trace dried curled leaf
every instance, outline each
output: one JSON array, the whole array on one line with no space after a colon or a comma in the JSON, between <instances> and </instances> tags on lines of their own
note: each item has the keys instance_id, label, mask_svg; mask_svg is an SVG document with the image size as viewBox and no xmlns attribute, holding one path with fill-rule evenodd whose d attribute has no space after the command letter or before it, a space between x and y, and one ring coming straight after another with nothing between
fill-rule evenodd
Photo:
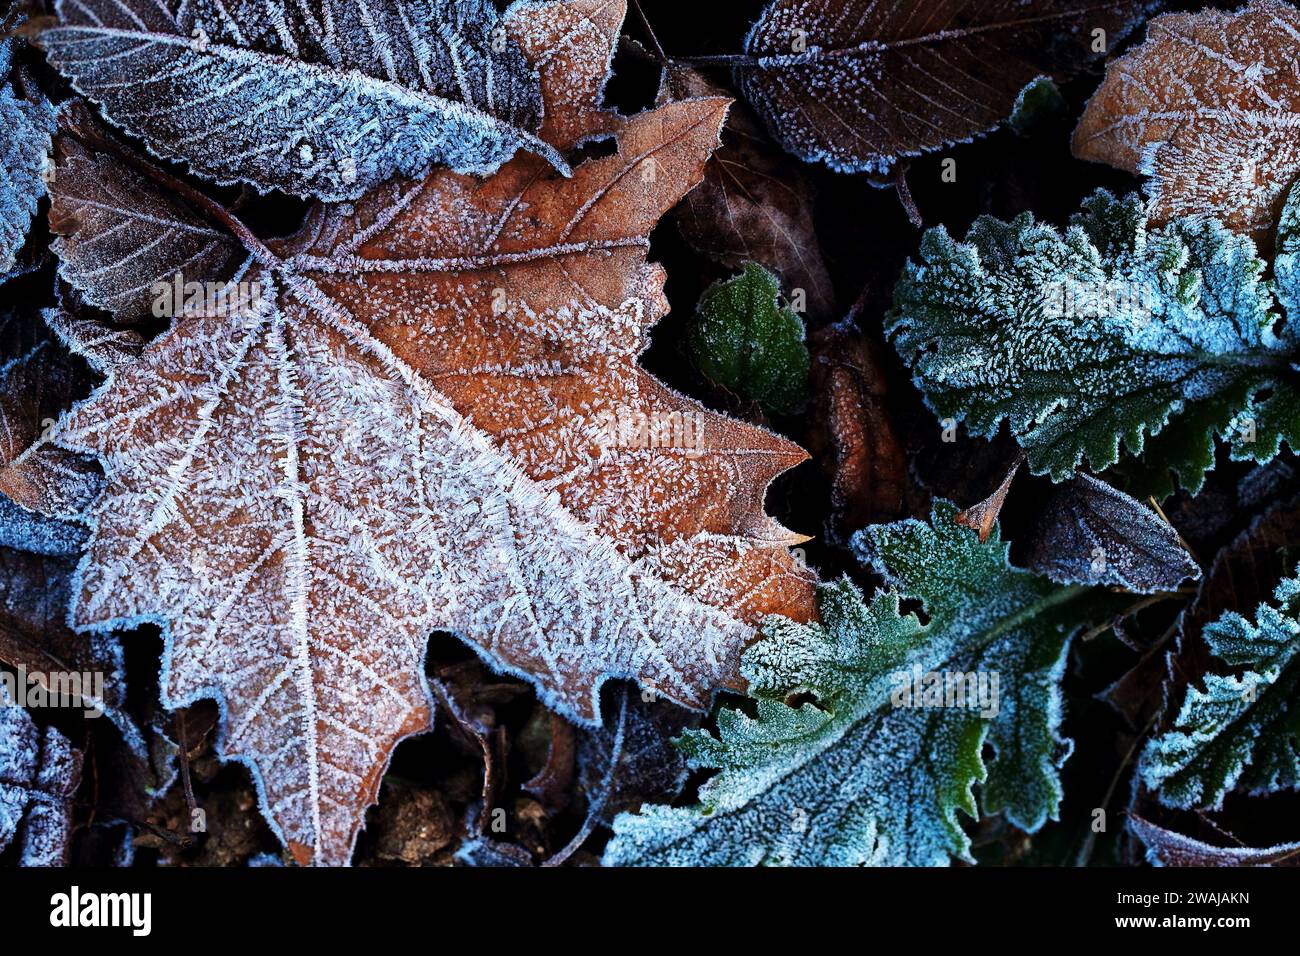
<instances>
[{"instance_id":1,"label":"dried curled leaf","mask_svg":"<svg viewBox=\"0 0 1300 956\"><path fill-rule=\"evenodd\" d=\"M1081 474L1054 491L1032 533L1025 565L1028 569L1057 582L1120 586L1136 593L1148 594L1176 590L1186 579L1198 580L1202 572L1181 542L1176 529L1147 506L1090 475Z\"/></svg>"},{"instance_id":2,"label":"dried curled leaf","mask_svg":"<svg viewBox=\"0 0 1300 956\"><path fill-rule=\"evenodd\" d=\"M773 270L790 290L801 289L806 294L809 317L830 318L835 308L834 291L816 234L813 219L814 186L808 174L769 141L757 117L742 103L732 105L722 136L722 144L707 164L704 180L674 212L675 220L686 243L727 267L735 269L752 260ZM664 72L664 94L677 99L722 95L722 90L692 68L670 65Z\"/></svg>"},{"instance_id":3,"label":"dried curled leaf","mask_svg":"<svg viewBox=\"0 0 1300 956\"><path fill-rule=\"evenodd\" d=\"M106 715L117 726L123 740L134 753L141 754L146 749L142 734L126 712L125 662L118 637L108 634L79 635L67 626L66 618L74 561L65 557L48 557L6 547L0 548L0 661L58 698L66 706L76 706L78 701L64 699L75 693L86 713ZM75 674L79 681L69 680Z\"/></svg>"},{"instance_id":4,"label":"dried curled leaf","mask_svg":"<svg viewBox=\"0 0 1300 956\"><path fill-rule=\"evenodd\" d=\"M913 493L905 452L893 425L885 370L881 358L881 346L858 330L850 319L812 332L809 338L812 356L810 377L813 403L810 450L828 473L831 481L831 516L828 529L832 540L843 541L866 525L888 522L906 516Z\"/></svg>"},{"instance_id":5,"label":"dried curled leaf","mask_svg":"<svg viewBox=\"0 0 1300 956\"><path fill-rule=\"evenodd\" d=\"M536 71L511 37L490 0L375 0L364 5L341 0L286 6L270 0L198 0L58 0L59 25L41 34L51 63L115 123L142 137L157 156L187 162L195 172L225 183L237 181L332 200L352 198L395 175L419 176L438 163L465 172L490 173L521 148L533 150L567 170L559 153L534 135L542 113Z\"/></svg>"},{"instance_id":6,"label":"dried curled leaf","mask_svg":"<svg viewBox=\"0 0 1300 956\"><path fill-rule=\"evenodd\" d=\"M6 687L0 683L0 851L6 848L17 838L20 842L19 862L25 866L53 866L65 864L71 825L72 798L80 782L82 755L56 728L38 728L24 709L15 705Z\"/></svg>"},{"instance_id":7,"label":"dried curled leaf","mask_svg":"<svg viewBox=\"0 0 1300 956\"><path fill-rule=\"evenodd\" d=\"M101 476L93 461L52 443L52 432L58 416L91 391L92 378L81 359L68 354L38 315L0 312L0 505L9 519L0 524L0 543L46 554L65 554L77 550L84 538L84 529L68 524L87 507L101 488Z\"/></svg>"},{"instance_id":8,"label":"dried curled leaf","mask_svg":"<svg viewBox=\"0 0 1300 956\"><path fill-rule=\"evenodd\" d=\"M1157 866L1251 866L1300 865L1300 843L1287 843L1261 848L1238 846L1215 846L1153 824L1132 814L1128 822L1129 829L1146 845L1148 861Z\"/></svg>"},{"instance_id":9,"label":"dried curled leaf","mask_svg":"<svg viewBox=\"0 0 1300 956\"><path fill-rule=\"evenodd\" d=\"M225 281L242 258L242 250L234 240L115 157L90 151L65 134L59 141L55 181L51 187L50 230L58 236L51 247L60 260L59 274L89 303L112 313L121 322L176 314L185 295L160 298L158 287L184 289L186 284Z\"/></svg>"},{"instance_id":10,"label":"dried curled leaf","mask_svg":"<svg viewBox=\"0 0 1300 956\"><path fill-rule=\"evenodd\" d=\"M189 311L64 422L60 441L100 454L110 485L93 511L94 535L81 570L72 618L80 628L102 629L147 619L168 625L162 700L171 708L216 695L226 707L222 754L250 764L270 823L301 862L345 863L395 744L428 727L431 710L422 664L430 631L454 630L494 667L531 680L547 704L582 723L596 724L601 682L629 676L688 706L703 708L718 686L740 686L738 656L767 613L811 616L811 575L784 547L799 540L761 511L771 478L804 458L802 451L774 434L721 417L656 382L635 363L651 325L665 310L662 269L646 263L647 236L658 218L699 180L728 106L718 99L679 102L627 119L600 113L598 96L624 11L608 0L515 6L506 24L541 74L550 143L560 150L616 129L616 153L586 161L566 180L536 156L518 156L485 181L447 171L382 187L353 204L316 207L298 236L255 253L240 275L247 309ZM689 444L621 443L626 423L691 422Z\"/></svg>"},{"instance_id":11,"label":"dried curled leaf","mask_svg":"<svg viewBox=\"0 0 1300 956\"><path fill-rule=\"evenodd\" d=\"M1191 215L1211 215L1241 233L1267 234L1277 220L1287 190L1300 172L1300 145L1294 133L1300 118L1300 77L1294 67L1300 51L1300 11L1282 0L1255 0L1235 14L1209 8L1195 13L1171 13L1152 20L1144 43L1108 65L1105 80L1090 102L1072 138L1075 156L1149 176L1150 216L1156 224Z\"/></svg>"},{"instance_id":12,"label":"dried curled leaf","mask_svg":"<svg viewBox=\"0 0 1300 956\"><path fill-rule=\"evenodd\" d=\"M1041 75L1067 76L1123 38L1154 4L1139 0L822 0L773 0L748 34L745 49L757 62L736 67L737 80L747 99L764 118L775 137L794 155L846 172L888 170L897 159L965 141L994 128L1010 115L1022 90Z\"/></svg>"}]
</instances>

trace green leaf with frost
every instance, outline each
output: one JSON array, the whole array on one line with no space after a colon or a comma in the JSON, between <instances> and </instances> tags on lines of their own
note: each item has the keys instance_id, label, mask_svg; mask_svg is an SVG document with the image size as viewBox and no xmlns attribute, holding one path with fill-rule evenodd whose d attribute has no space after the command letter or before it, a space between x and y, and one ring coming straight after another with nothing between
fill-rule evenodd
<instances>
[{"instance_id":1,"label":"green leaf with frost","mask_svg":"<svg viewBox=\"0 0 1300 956\"><path fill-rule=\"evenodd\" d=\"M1018 96L1008 123L1020 136L1027 136L1032 134L1067 112L1067 104L1055 81L1051 77L1041 76L1024 87Z\"/></svg>"},{"instance_id":2,"label":"green leaf with frost","mask_svg":"<svg viewBox=\"0 0 1300 956\"><path fill-rule=\"evenodd\" d=\"M1283 580L1275 594L1277 606L1261 605L1253 622L1231 611L1202 630L1211 651L1233 673L1205 675L1203 688L1189 687L1171 730L1150 740L1138 765L1143 781L1165 805L1178 808L1220 808L1225 794L1238 787L1252 794L1265 794L1300 787L1300 660L1300 578Z\"/></svg>"},{"instance_id":3,"label":"green leaf with frost","mask_svg":"<svg viewBox=\"0 0 1300 956\"><path fill-rule=\"evenodd\" d=\"M1056 814L1062 796L1058 770L1072 748L1059 735L1062 713L1059 685L1069 638L1091 615L1115 608L1115 596L1077 586L1060 586L1011 566L996 530L986 543L954 521L956 506L940 501L929 524L913 519L867 529L855 537L855 549L889 584L867 603L849 580L819 588L820 624L803 625L776 616L765 622L764 637L746 652L741 666L753 696L752 709L721 709L717 733L690 731L678 742L692 767L720 771L700 788L700 805L683 808L652 806L617 818L604 862L611 865L939 865L971 856L958 814L1001 813L1024 830L1035 831ZM983 675L985 694L971 693L959 707L956 680L934 688L924 675ZM900 608L903 598L924 602L926 622ZM915 686L937 695L912 700L929 706L907 706L906 689ZM790 706L791 695L812 695L813 700ZM990 743L995 759L987 767L981 755ZM980 686L962 682L963 694ZM983 783L977 805L973 786Z\"/></svg>"},{"instance_id":4,"label":"green leaf with frost","mask_svg":"<svg viewBox=\"0 0 1300 956\"><path fill-rule=\"evenodd\" d=\"M1253 243L1210 220L1180 220L1156 229L1147 222L1140 197L1117 198L1098 190L1064 232L1022 215L1009 223L982 216L961 243L938 227L923 237L920 262L908 262L885 325L903 357L914 364L916 381L939 418L963 419L970 434L991 437L1005 420L1026 453L1033 472L1064 481L1085 458L1095 471L1115 465L1123 448L1155 468L1151 492L1171 492L1170 471L1194 493L1213 464L1215 434L1230 442L1233 458L1268 461L1285 441L1294 448L1300 432L1300 397L1296 391L1296 336L1275 312L1273 291ZM1291 257L1300 245L1296 191L1292 191L1279 245ZM1289 308L1297 301L1296 267L1288 265L1277 294Z\"/></svg>"},{"instance_id":5,"label":"green leaf with frost","mask_svg":"<svg viewBox=\"0 0 1300 956\"><path fill-rule=\"evenodd\" d=\"M767 413L786 414L798 411L805 403L810 362L802 319L782 300L778 279L761 265L746 262L739 276L712 285L701 297L696 320L688 336L688 348L697 367L709 380L759 404Z\"/></svg>"}]
</instances>

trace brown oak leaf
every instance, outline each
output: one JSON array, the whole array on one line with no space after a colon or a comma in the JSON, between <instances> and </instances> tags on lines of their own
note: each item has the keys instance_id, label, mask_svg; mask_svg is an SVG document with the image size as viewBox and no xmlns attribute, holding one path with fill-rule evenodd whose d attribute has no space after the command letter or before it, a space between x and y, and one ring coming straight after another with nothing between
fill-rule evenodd
<instances>
[{"instance_id":1,"label":"brown oak leaf","mask_svg":"<svg viewBox=\"0 0 1300 956\"><path fill-rule=\"evenodd\" d=\"M1267 234L1276 221L1285 193L1300 171L1300 143L1294 133L1300 118L1300 76L1294 66L1300 51L1300 11L1279 0L1256 0L1235 14L1209 9L1192 14L1171 12L1150 22L1146 41L1108 66L1105 80L1088 105L1072 139L1074 155L1152 177L1148 184L1152 220L1162 222L1188 215L1209 214L1241 232Z\"/></svg>"},{"instance_id":2,"label":"brown oak leaf","mask_svg":"<svg viewBox=\"0 0 1300 956\"><path fill-rule=\"evenodd\" d=\"M655 381L635 362L665 305L662 268L646 263L649 230L701 177L727 109L723 99L688 100L625 119L599 110L599 97L625 7L617 0L514 5L506 25L540 74L546 115L540 136L564 153L590 137L614 134L616 153L584 162L566 179L544 160L521 153L486 180L441 170L420 181L393 181L352 203L316 206L298 236L266 246L245 234L250 255L223 307L189 310L62 424L61 441L99 454L108 478L74 600L74 622L90 630L154 619L168 626L162 696L168 708L213 696L224 704L223 755L251 766L266 817L300 862L345 863L396 742L429 727L432 709L422 666L430 631L454 630L495 668L529 679L551 707L589 726L599 721L599 686L609 677L629 677L688 707L705 708L717 687L740 687L737 659L767 613L812 616L812 575L785 547L799 539L762 512L768 482L806 457L798 447L761 429L718 416Z\"/></svg>"}]
</instances>

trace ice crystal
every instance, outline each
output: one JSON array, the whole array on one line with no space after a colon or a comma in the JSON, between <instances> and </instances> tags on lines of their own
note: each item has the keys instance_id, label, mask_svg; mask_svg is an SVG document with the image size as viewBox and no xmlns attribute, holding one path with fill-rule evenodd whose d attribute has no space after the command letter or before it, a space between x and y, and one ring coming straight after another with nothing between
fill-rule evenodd
<instances>
[{"instance_id":1,"label":"ice crystal","mask_svg":"<svg viewBox=\"0 0 1300 956\"><path fill-rule=\"evenodd\" d=\"M718 686L737 686L738 655L765 613L811 614L811 575L783 546L799 540L760 511L770 479L805 456L771 433L711 413L658 383L635 363L649 328L664 310L663 272L645 261L650 228L699 179L725 113L725 100L689 100L623 120L595 109L621 19L607 0L514 7L509 25L540 72L552 145L564 150L598 131L618 128L617 153L581 164L566 181L535 156L518 156L486 182L444 170L421 181L388 184L352 204L316 208L298 236L259 254L234 281L261 291L233 314L190 310L61 424L59 441L100 455L110 484L92 512L94 530L71 613L79 628L106 629L154 619L167 625L162 696L168 708L213 696L225 708L220 752L251 766L266 815L300 862L345 863L396 741L428 727L431 709L422 664L430 631L455 630L495 667L531 680L546 703L576 720L596 724L601 682L627 676L671 699L702 709ZM639 441L610 422L673 420L694 420L688 446Z\"/></svg>"},{"instance_id":2,"label":"ice crystal","mask_svg":"<svg viewBox=\"0 0 1300 956\"><path fill-rule=\"evenodd\" d=\"M542 119L537 74L515 43L490 0L378 0L365 4L336 0L287 7L271 0L164 0L58 0L59 25L41 35L50 60L84 94L99 103L109 119L141 136L157 155L186 162L201 175L329 199L353 198L396 174L416 177L438 163L465 172L491 172L521 148L537 151L565 169L555 150L532 134Z\"/></svg>"},{"instance_id":3,"label":"ice crystal","mask_svg":"<svg viewBox=\"0 0 1300 956\"><path fill-rule=\"evenodd\" d=\"M1300 435L1300 400L1290 380L1295 338L1290 323L1281 325L1254 244L1210 220L1180 220L1158 229L1148 225L1137 197L1118 200L1101 190L1090 197L1064 233L1022 214L1009 224L982 216L960 244L939 227L923 238L920 263L910 262L896 288L886 327L904 358L914 362L915 380L938 417L962 420L973 435L990 436L1007 420L1035 472L1064 481L1085 458L1095 471L1116 463L1122 446L1135 456L1143 453L1162 473L1156 482L1168 494L1170 469L1194 492L1213 463L1215 433L1230 441L1233 458L1267 461ZM1297 239L1284 232L1281 245L1289 249Z\"/></svg>"},{"instance_id":4,"label":"ice crystal","mask_svg":"<svg viewBox=\"0 0 1300 956\"><path fill-rule=\"evenodd\" d=\"M914 519L871 528L854 538L859 555L872 563L891 586L867 602L848 580L819 589L822 624L799 624L773 617L764 625L765 638L746 652L742 666L754 698L754 717L741 710L724 709L718 717L718 737L703 731L687 733L680 742L692 766L721 771L701 787L698 807L650 806L619 817L605 859L608 864L735 865L938 865L970 854L958 813L1004 813L1013 824L1033 832L1055 815L1062 795L1057 771L1071 748L1059 735L1062 714L1059 687L1069 636L1105 598L1080 587L1061 587L1010 566L996 529L986 543L954 521L956 506L940 501L929 525ZM994 692L990 700L948 699L947 675L982 675ZM924 700L920 688L928 675L945 678L940 701ZM928 621L900 612L902 598L923 600ZM790 706L789 696L813 693L817 702ZM988 768L980 755L987 742L996 756ZM978 807L972 788L983 783Z\"/></svg>"}]
</instances>

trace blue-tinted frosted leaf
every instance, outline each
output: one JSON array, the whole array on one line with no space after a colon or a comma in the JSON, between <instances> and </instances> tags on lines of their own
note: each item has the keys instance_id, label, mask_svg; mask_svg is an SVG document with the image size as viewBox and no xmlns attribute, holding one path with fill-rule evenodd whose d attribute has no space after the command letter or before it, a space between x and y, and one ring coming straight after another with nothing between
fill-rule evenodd
<instances>
[{"instance_id":1,"label":"blue-tinted frosted leaf","mask_svg":"<svg viewBox=\"0 0 1300 956\"><path fill-rule=\"evenodd\" d=\"M6 849L16 838L20 840L19 861L24 866L52 866L65 862L71 819L71 801L80 780L82 756L57 729L37 727L25 710L15 705L6 688L0 684L0 850Z\"/></svg>"},{"instance_id":2,"label":"blue-tinted frosted leaf","mask_svg":"<svg viewBox=\"0 0 1300 956\"><path fill-rule=\"evenodd\" d=\"M974 784L984 782L979 806L1033 832L1056 814L1061 797L1058 768L1070 749L1060 737L1060 680L1068 638L1106 598L1079 587L1061 587L1010 566L995 530L986 543L953 520L958 509L942 501L928 524L913 520L873 527L855 537L857 552L879 570L891 587L867 602L847 580L820 589L821 624L805 625L770 617L761 640L746 653L742 667L755 700L753 717L740 710L722 710L716 737L702 731L688 732L680 743L692 766L721 771L700 788L700 806L685 808L654 806L617 818L607 864L754 865L943 864L970 854L957 811L977 815ZM907 706L899 688L956 673L984 680L982 700L954 706L939 706ZM928 622L900 613L900 596L923 600ZM790 707L789 694L814 693L817 703ZM985 742L992 745L996 758L987 769L980 755Z\"/></svg>"},{"instance_id":3,"label":"blue-tinted frosted leaf","mask_svg":"<svg viewBox=\"0 0 1300 956\"><path fill-rule=\"evenodd\" d=\"M1148 227L1138 197L1117 200L1101 190L1090 197L1065 233L1035 222L1026 213L1010 223L978 219L964 243L954 242L941 227L925 234L919 263L908 263L886 323L902 355L914 363L916 381L936 415L964 421L971 434L990 437L1005 420L1026 452L1033 472L1064 481L1085 458L1096 471L1116 463L1122 447L1155 463L1195 492L1213 461L1213 437L1217 432L1233 442L1233 457L1266 461L1300 434L1300 407L1291 379L1290 333L1277 331L1278 319L1254 244L1211 221L1179 221L1158 229ZM1267 389L1272 395L1256 405L1252 398Z\"/></svg>"},{"instance_id":4,"label":"blue-tinted frosted leaf","mask_svg":"<svg viewBox=\"0 0 1300 956\"><path fill-rule=\"evenodd\" d=\"M334 200L354 197L393 175L417 176L439 163L463 172L491 172L521 148L539 153L566 170L557 152L531 134L541 122L540 83L489 0L379 0L364 4L340 0L285 7L271 0L195 0L58 0L59 26L42 34L51 61L116 124L142 137L156 155L189 163L195 171L223 183L236 181Z\"/></svg>"},{"instance_id":5,"label":"blue-tinted frosted leaf","mask_svg":"<svg viewBox=\"0 0 1300 956\"><path fill-rule=\"evenodd\" d=\"M1200 578L1201 570L1183 546L1176 530L1147 506L1090 475L1081 474L1053 492L1031 536L1025 567L1056 582L1119 586L1141 594L1175 590L1184 580Z\"/></svg>"},{"instance_id":6,"label":"blue-tinted frosted leaf","mask_svg":"<svg viewBox=\"0 0 1300 956\"><path fill-rule=\"evenodd\" d=\"M1253 622L1232 611L1204 628L1203 635L1212 653L1224 663L1229 672L1205 675L1203 687L1189 687L1171 730L1149 741L1138 768L1144 783L1155 791L1160 802L1176 808L1219 808L1226 793L1236 788L1261 795L1300 786L1300 710L1295 706L1300 690L1300 667L1295 660L1300 649L1300 579L1289 578L1276 588L1275 605L1260 605Z\"/></svg>"},{"instance_id":7,"label":"blue-tinted frosted leaf","mask_svg":"<svg viewBox=\"0 0 1300 956\"><path fill-rule=\"evenodd\" d=\"M48 102L28 83L28 89L35 100L21 96L10 80L17 40L0 38L0 280L14 268L16 254L22 246L39 200L46 192L43 176L54 127L54 111Z\"/></svg>"},{"instance_id":8,"label":"blue-tinted frosted leaf","mask_svg":"<svg viewBox=\"0 0 1300 956\"><path fill-rule=\"evenodd\" d=\"M929 0L919 13L917 0L772 0L750 31L744 49L758 62L737 67L737 83L784 147L804 160L824 162L838 171L884 172L901 156L915 155L985 133L1008 117L1024 87L1040 75L1066 76L1101 54L1092 30L1099 30L1106 49L1124 37L1155 4L1142 0Z\"/></svg>"},{"instance_id":9,"label":"blue-tinted frosted leaf","mask_svg":"<svg viewBox=\"0 0 1300 956\"><path fill-rule=\"evenodd\" d=\"M187 283L224 283L231 278L246 255L238 243L119 160L86 149L66 135L60 139L56 176L51 186L50 228L57 236L52 247L60 259L59 274L90 303L112 313L121 321L164 317L177 309L154 313L159 300L157 285L173 286L178 280L182 291ZM165 301L183 301L183 295Z\"/></svg>"}]
</instances>

